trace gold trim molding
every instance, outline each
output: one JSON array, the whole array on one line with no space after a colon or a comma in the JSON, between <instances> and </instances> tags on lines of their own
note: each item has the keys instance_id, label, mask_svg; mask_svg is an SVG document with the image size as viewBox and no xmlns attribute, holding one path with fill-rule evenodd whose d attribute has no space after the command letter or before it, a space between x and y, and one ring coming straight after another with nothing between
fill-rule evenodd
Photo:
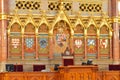
<instances>
[{"instance_id":1,"label":"gold trim molding","mask_svg":"<svg viewBox=\"0 0 120 80\"><path fill-rule=\"evenodd\" d=\"M116 23L120 22L119 21L118 17L114 17L112 18L113 24L115 22Z\"/></svg>"},{"instance_id":2,"label":"gold trim molding","mask_svg":"<svg viewBox=\"0 0 120 80\"><path fill-rule=\"evenodd\" d=\"M7 15L5 14L0 14L0 20L2 20L7 19Z\"/></svg>"}]
</instances>

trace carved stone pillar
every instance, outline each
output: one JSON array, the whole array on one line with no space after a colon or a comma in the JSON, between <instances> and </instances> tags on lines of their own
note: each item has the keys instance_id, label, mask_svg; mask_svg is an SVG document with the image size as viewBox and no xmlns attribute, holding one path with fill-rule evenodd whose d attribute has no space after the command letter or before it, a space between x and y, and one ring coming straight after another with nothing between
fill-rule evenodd
<instances>
[{"instance_id":1,"label":"carved stone pillar","mask_svg":"<svg viewBox=\"0 0 120 80\"><path fill-rule=\"evenodd\" d=\"M118 0L111 0L111 12L113 20L113 22L112 26L114 31L113 32L113 61L114 59L113 63L115 64L119 64L119 53L120 55L119 50L119 30L118 17Z\"/></svg>"},{"instance_id":2,"label":"carved stone pillar","mask_svg":"<svg viewBox=\"0 0 120 80\"><path fill-rule=\"evenodd\" d=\"M6 31L7 27L7 21L8 7L8 2L10 1L6 0L0 0L0 45L1 43L0 48L0 57L1 67L0 65L1 68L0 69L2 73L5 69L5 65L4 67L7 57L7 29Z\"/></svg>"}]
</instances>

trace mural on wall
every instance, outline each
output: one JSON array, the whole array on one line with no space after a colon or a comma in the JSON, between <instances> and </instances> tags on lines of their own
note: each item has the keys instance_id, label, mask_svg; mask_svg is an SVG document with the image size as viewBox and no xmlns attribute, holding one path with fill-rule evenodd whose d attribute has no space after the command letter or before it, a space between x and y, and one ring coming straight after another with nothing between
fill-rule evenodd
<instances>
[{"instance_id":1,"label":"mural on wall","mask_svg":"<svg viewBox=\"0 0 120 80\"><path fill-rule=\"evenodd\" d=\"M101 58L109 58L111 54L110 53L110 44L111 44L108 34L109 34L109 30L108 26L104 25L100 28L100 33L99 46L99 53L101 56Z\"/></svg>"},{"instance_id":2,"label":"mural on wall","mask_svg":"<svg viewBox=\"0 0 120 80\"><path fill-rule=\"evenodd\" d=\"M30 17L27 19L32 21L30 22L28 22L24 28L25 28L24 42L24 53L25 59L35 59L36 49L36 44L35 31L35 24L34 26L33 21L31 17Z\"/></svg>"},{"instance_id":3,"label":"mural on wall","mask_svg":"<svg viewBox=\"0 0 120 80\"><path fill-rule=\"evenodd\" d=\"M64 53L64 52L67 47L69 47L69 32L66 22L62 21L61 21L58 23L57 24L54 30L54 34L55 38L54 37L55 41L55 53Z\"/></svg>"},{"instance_id":4,"label":"mural on wall","mask_svg":"<svg viewBox=\"0 0 120 80\"><path fill-rule=\"evenodd\" d=\"M85 44L83 43L85 43L84 39L83 35L84 37L83 33L84 35L84 28L82 24L80 22L82 21L79 19L78 18L76 24L78 22L80 24L77 24L74 30L74 34L75 32L74 37L74 43L73 41L74 45L74 51L75 55L79 55L80 57L84 57L83 56L85 52Z\"/></svg>"},{"instance_id":5,"label":"mural on wall","mask_svg":"<svg viewBox=\"0 0 120 80\"><path fill-rule=\"evenodd\" d=\"M96 25L94 21L95 20L91 18L89 22L89 25L87 29L87 36L88 36L87 40L86 44L87 42L86 47L87 51L86 49L87 55L88 60L89 59L94 58L96 58L98 53L97 50L98 52L97 47L97 41L96 36L97 38L96 34L97 36L97 29Z\"/></svg>"},{"instance_id":6,"label":"mural on wall","mask_svg":"<svg viewBox=\"0 0 120 80\"><path fill-rule=\"evenodd\" d=\"M84 54L85 49L84 46L84 39L82 38L75 38L74 41L74 45L75 45L74 49L74 53L77 55L82 54Z\"/></svg>"},{"instance_id":7,"label":"mural on wall","mask_svg":"<svg viewBox=\"0 0 120 80\"><path fill-rule=\"evenodd\" d=\"M72 17L65 13L64 14L64 9L63 10L61 6L57 14L57 12L56 11L57 16L49 16L49 13L43 11L43 15L41 11L38 16L33 14L35 13L31 12L29 13L27 10L27 15L22 15L18 13L21 11L16 12L15 15L11 15L8 17L10 20L8 31L8 39L11 44L8 44L10 53L9 54L15 53L15 48L17 52L19 47L22 57L22 59L26 58L27 56L30 57L29 56L36 57L37 60L39 57L43 57L43 53L44 54L48 57L49 56L54 56L55 53L63 53L67 47L69 48L74 52L75 56L77 56L85 58L85 59L92 56L92 57L97 58L98 55L96 54L100 54L100 56L104 56L104 54L107 54L108 58L109 57L108 55L110 51L111 44L110 37L111 39L112 28L110 29L111 26L107 24L109 24L107 19L103 20L104 16L100 17L95 17L91 14L88 15L88 17L85 17L80 14L81 13L77 14L72 13L76 16L72 16ZM100 4L95 4L96 7L94 7L93 3L87 4L89 5L83 5L87 3L83 3L76 6L77 8L83 12L86 12L86 9L82 8L87 6L88 8L93 7L95 8L92 11L90 8L88 12L97 12L101 12L102 8L101 2ZM65 8L66 10L71 11L72 7L74 7L75 4L72 5L70 1L70 4L67 5L67 3L63 4L63 8ZM23 27L16 27L18 24L12 29L11 28L12 25L17 22L18 23ZM50 11L51 9L52 11L52 5L49 3L48 3ZM71 6L68 10L66 6ZM106 38L101 37L101 33L102 35ZM104 24L107 25L107 29L105 25L103 26ZM31 9L31 6L29 6L29 9ZM19 7L19 5L15 5L18 7ZM10 52L11 50L14 52ZM23 7L19 8L22 9ZM39 8L36 9L40 9L40 6ZM98 8L99 10L95 9ZM19 2L19 1L20 0L16 1ZM21 1L22 3L24 2L22 1ZM102 28L101 28L102 26L104 27ZM30 1L25 1L28 2ZM29 3L32 4L34 3ZM12 49L11 47L12 45Z\"/></svg>"},{"instance_id":8,"label":"mural on wall","mask_svg":"<svg viewBox=\"0 0 120 80\"><path fill-rule=\"evenodd\" d=\"M67 35L63 33L59 33L57 34L56 35L56 42L59 47L63 47L65 44L67 40Z\"/></svg>"},{"instance_id":9,"label":"mural on wall","mask_svg":"<svg viewBox=\"0 0 120 80\"><path fill-rule=\"evenodd\" d=\"M22 54L21 55L22 51L22 43L21 39L22 41L21 37L21 33L20 35L21 30L21 26L17 23L14 23L11 27L11 31L10 35L11 35L8 39L8 44L9 42L8 49L9 54L8 52L9 59L14 59L12 58L20 59Z\"/></svg>"},{"instance_id":10,"label":"mural on wall","mask_svg":"<svg viewBox=\"0 0 120 80\"><path fill-rule=\"evenodd\" d=\"M108 46L108 39L100 39L100 48L102 49L106 49Z\"/></svg>"},{"instance_id":11,"label":"mural on wall","mask_svg":"<svg viewBox=\"0 0 120 80\"><path fill-rule=\"evenodd\" d=\"M91 38L87 39L87 53L90 54L95 54L96 52L97 47L96 42L96 40Z\"/></svg>"},{"instance_id":12,"label":"mural on wall","mask_svg":"<svg viewBox=\"0 0 120 80\"><path fill-rule=\"evenodd\" d=\"M70 46L68 45L69 43L69 34L64 33L66 32L62 32L60 31L64 29L60 28L58 32L56 33L55 38L55 43L56 51L54 52L63 53L64 52L67 46Z\"/></svg>"},{"instance_id":13,"label":"mural on wall","mask_svg":"<svg viewBox=\"0 0 120 80\"><path fill-rule=\"evenodd\" d=\"M35 51L35 38L33 37L26 37L24 40L24 49L26 53L34 53Z\"/></svg>"},{"instance_id":14,"label":"mural on wall","mask_svg":"<svg viewBox=\"0 0 120 80\"><path fill-rule=\"evenodd\" d=\"M11 53L20 53L21 52L20 47L21 49L20 45L21 47L21 39L16 37L17 38L12 38L10 39L11 45Z\"/></svg>"},{"instance_id":15,"label":"mural on wall","mask_svg":"<svg viewBox=\"0 0 120 80\"><path fill-rule=\"evenodd\" d=\"M39 35L38 38L38 54L48 54L49 50L49 46L48 35L48 26L47 25L43 23L44 24L41 24L38 30Z\"/></svg>"},{"instance_id":16,"label":"mural on wall","mask_svg":"<svg viewBox=\"0 0 120 80\"><path fill-rule=\"evenodd\" d=\"M41 39L39 39L39 44L41 47L42 48L46 48L48 42L47 39L43 38Z\"/></svg>"},{"instance_id":17,"label":"mural on wall","mask_svg":"<svg viewBox=\"0 0 120 80\"><path fill-rule=\"evenodd\" d=\"M109 39L105 38L101 38L103 39L100 39L100 44L99 42L100 46L99 49L100 47L100 54L105 55L106 55L106 56L110 54L110 50L109 52L110 48L110 44Z\"/></svg>"},{"instance_id":18,"label":"mural on wall","mask_svg":"<svg viewBox=\"0 0 120 80\"><path fill-rule=\"evenodd\" d=\"M81 47L83 43L84 42L80 39L77 39L73 42L75 42L75 46L78 48L82 48Z\"/></svg>"},{"instance_id":19,"label":"mural on wall","mask_svg":"<svg viewBox=\"0 0 120 80\"><path fill-rule=\"evenodd\" d=\"M48 54L48 38L39 38L38 41L38 53L41 54Z\"/></svg>"}]
</instances>

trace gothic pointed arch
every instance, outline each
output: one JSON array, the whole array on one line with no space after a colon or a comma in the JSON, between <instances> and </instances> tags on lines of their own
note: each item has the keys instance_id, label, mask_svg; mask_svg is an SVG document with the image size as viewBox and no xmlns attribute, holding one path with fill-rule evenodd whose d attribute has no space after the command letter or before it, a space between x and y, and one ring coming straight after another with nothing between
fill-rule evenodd
<instances>
[{"instance_id":1,"label":"gothic pointed arch","mask_svg":"<svg viewBox=\"0 0 120 80\"><path fill-rule=\"evenodd\" d=\"M94 18L90 16L89 23L88 21L87 28L91 25L95 25L93 26L97 27L95 22Z\"/></svg>"},{"instance_id":2,"label":"gothic pointed arch","mask_svg":"<svg viewBox=\"0 0 120 80\"><path fill-rule=\"evenodd\" d=\"M25 25L26 25L30 23L34 26L35 26L35 23L32 15L30 14L29 14L26 20Z\"/></svg>"},{"instance_id":3,"label":"gothic pointed arch","mask_svg":"<svg viewBox=\"0 0 120 80\"><path fill-rule=\"evenodd\" d=\"M84 34L85 30L84 32L85 28L83 21L82 23L82 19L79 15L76 21L74 27L75 25L74 30L74 35L73 44L74 48L73 46L74 50L74 55L78 56L82 58L84 58L85 45L84 42Z\"/></svg>"},{"instance_id":4,"label":"gothic pointed arch","mask_svg":"<svg viewBox=\"0 0 120 80\"><path fill-rule=\"evenodd\" d=\"M103 24L100 28L100 34L109 34L109 30L108 26L104 24L104 26Z\"/></svg>"},{"instance_id":5,"label":"gothic pointed arch","mask_svg":"<svg viewBox=\"0 0 120 80\"><path fill-rule=\"evenodd\" d=\"M40 24L39 22L38 29L38 33L37 42L38 54L38 58L42 57L40 56L43 55L49 55L49 36L48 38L49 34L49 30L50 24L49 24L45 14L44 12L43 15L41 17Z\"/></svg>"},{"instance_id":6,"label":"gothic pointed arch","mask_svg":"<svg viewBox=\"0 0 120 80\"><path fill-rule=\"evenodd\" d=\"M99 28L100 32L100 34L108 34L110 38L112 36L112 32L113 30L106 19L104 18L103 18Z\"/></svg>"},{"instance_id":7,"label":"gothic pointed arch","mask_svg":"<svg viewBox=\"0 0 120 80\"><path fill-rule=\"evenodd\" d=\"M70 35L73 35L74 33L73 28L71 24L69 19L65 13L63 9L63 3L61 3L60 7L60 11L58 13L55 17L55 19L52 25L51 31L50 31L53 35L53 31L56 24L61 21L64 21L69 25L70 29Z\"/></svg>"},{"instance_id":8,"label":"gothic pointed arch","mask_svg":"<svg viewBox=\"0 0 120 80\"><path fill-rule=\"evenodd\" d=\"M56 24L53 31L54 35L53 33L55 45L56 50L55 51L55 52L62 53L65 51L66 47L70 47L69 43L70 45L70 28L68 23L67 25L67 22L63 20L62 20L57 23Z\"/></svg>"},{"instance_id":9,"label":"gothic pointed arch","mask_svg":"<svg viewBox=\"0 0 120 80\"><path fill-rule=\"evenodd\" d=\"M74 27L75 25L74 29L74 33L84 33L84 29L85 27L83 22L82 21L80 16L80 18L78 17L76 21Z\"/></svg>"},{"instance_id":10,"label":"gothic pointed arch","mask_svg":"<svg viewBox=\"0 0 120 80\"><path fill-rule=\"evenodd\" d=\"M48 28L47 24L43 23L38 27L38 34L43 33L48 34L49 30L49 26Z\"/></svg>"},{"instance_id":11,"label":"gothic pointed arch","mask_svg":"<svg viewBox=\"0 0 120 80\"><path fill-rule=\"evenodd\" d=\"M35 34L36 30L36 26L37 27L34 20L32 15L30 14L29 14L25 22L24 27L24 35L23 40L24 38L23 42L24 52L23 52L25 60L26 59L32 59L30 58L35 59L36 57L36 32ZM27 56L28 55L30 56Z\"/></svg>"},{"instance_id":12,"label":"gothic pointed arch","mask_svg":"<svg viewBox=\"0 0 120 80\"><path fill-rule=\"evenodd\" d=\"M31 14L29 14L26 20L24 28L24 33L35 34L36 26L36 25L33 18Z\"/></svg>"},{"instance_id":13,"label":"gothic pointed arch","mask_svg":"<svg viewBox=\"0 0 120 80\"><path fill-rule=\"evenodd\" d=\"M87 26L87 35L97 35L97 26L94 19L93 19L91 16Z\"/></svg>"},{"instance_id":14,"label":"gothic pointed arch","mask_svg":"<svg viewBox=\"0 0 120 80\"><path fill-rule=\"evenodd\" d=\"M24 29L24 33L27 34L35 34L35 27L32 23L28 23L25 27Z\"/></svg>"},{"instance_id":15,"label":"gothic pointed arch","mask_svg":"<svg viewBox=\"0 0 120 80\"><path fill-rule=\"evenodd\" d=\"M38 29L38 33L43 32L49 33L50 24L49 24L45 14L44 12L43 15L41 17L40 24L39 22Z\"/></svg>"},{"instance_id":16,"label":"gothic pointed arch","mask_svg":"<svg viewBox=\"0 0 120 80\"><path fill-rule=\"evenodd\" d=\"M99 41L99 56L100 54L102 58L104 56L106 58L110 58L111 56L110 49L111 45L111 41L110 38L111 34L110 33L112 29L111 30L110 26L107 21L105 17L104 16L100 24L99 31L100 36L98 37L100 38Z\"/></svg>"},{"instance_id":17,"label":"gothic pointed arch","mask_svg":"<svg viewBox=\"0 0 120 80\"><path fill-rule=\"evenodd\" d=\"M87 51L86 49L87 54L88 59L89 58L93 57L91 58L96 58L97 54L97 44L98 46L97 39L97 26L95 21L93 17L90 16L90 18L86 28L87 30L87 39L85 40L87 40L86 44L87 42L86 47Z\"/></svg>"},{"instance_id":18,"label":"gothic pointed arch","mask_svg":"<svg viewBox=\"0 0 120 80\"><path fill-rule=\"evenodd\" d=\"M16 31L21 32L22 26L21 22L17 13L13 14L16 16L12 17L13 18L9 24L8 27L8 36L12 30L12 32L15 32L13 31L18 32ZM13 27L14 27L14 28L13 29Z\"/></svg>"},{"instance_id":19,"label":"gothic pointed arch","mask_svg":"<svg viewBox=\"0 0 120 80\"><path fill-rule=\"evenodd\" d=\"M7 55L9 59L14 59L15 58L19 60L20 58L21 60L21 54L22 56L21 52L22 54L21 46L22 48L21 43L21 37L22 25L20 19L20 17L17 13L17 9L16 11L12 17L10 18L12 18L9 23L8 28L8 40L7 38L8 42L8 54ZM17 54L18 57L16 57Z\"/></svg>"},{"instance_id":20,"label":"gothic pointed arch","mask_svg":"<svg viewBox=\"0 0 120 80\"><path fill-rule=\"evenodd\" d=\"M17 23L15 23L12 25L11 26L10 32L14 32L19 33L21 32L21 26Z\"/></svg>"}]
</instances>

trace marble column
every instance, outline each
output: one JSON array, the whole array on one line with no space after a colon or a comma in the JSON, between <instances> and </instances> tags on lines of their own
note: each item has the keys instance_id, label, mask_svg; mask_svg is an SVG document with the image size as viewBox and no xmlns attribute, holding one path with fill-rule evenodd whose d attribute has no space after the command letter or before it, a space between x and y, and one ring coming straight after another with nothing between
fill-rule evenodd
<instances>
[{"instance_id":1,"label":"marble column","mask_svg":"<svg viewBox=\"0 0 120 80\"><path fill-rule=\"evenodd\" d=\"M111 12L112 16L110 16L114 19L113 20L112 26L114 31L113 32L113 63L115 64L119 64L119 53L120 55L119 50L119 30L118 17L118 0L111 0Z\"/></svg>"},{"instance_id":2,"label":"marble column","mask_svg":"<svg viewBox=\"0 0 120 80\"><path fill-rule=\"evenodd\" d=\"M1 72L5 71L5 65L7 57L7 30L6 32L7 26L7 22L8 24L7 20L8 8L8 4L9 0L0 0L0 45L1 43L0 48L0 60L1 64L0 68L1 66L0 70Z\"/></svg>"}]
</instances>

